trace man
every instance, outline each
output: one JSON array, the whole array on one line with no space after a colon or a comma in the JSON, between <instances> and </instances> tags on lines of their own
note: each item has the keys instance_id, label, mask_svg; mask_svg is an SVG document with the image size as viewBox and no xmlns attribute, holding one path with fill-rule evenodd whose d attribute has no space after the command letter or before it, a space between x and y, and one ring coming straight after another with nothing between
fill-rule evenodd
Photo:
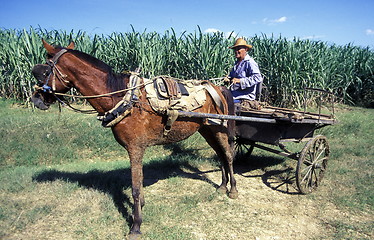
<instances>
[{"instance_id":1,"label":"man","mask_svg":"<svg viewBox=\"0 0 374 240\"><path fill-rule=\"evenodd\" d=\"M253 58L248 55L248 51L252 49L252 45L247 44L247 42L242 38L238 38L233 46L228 47L234 50L236 60L235 64L230 73L227 80L231 81L230 89L234 98L235 105L240 108L239 110L260 109L260 106L256 100L257 91L260 91L260 86L263 80L262 76L259 69L258 65Z\"/></svg>"}]
</instances>

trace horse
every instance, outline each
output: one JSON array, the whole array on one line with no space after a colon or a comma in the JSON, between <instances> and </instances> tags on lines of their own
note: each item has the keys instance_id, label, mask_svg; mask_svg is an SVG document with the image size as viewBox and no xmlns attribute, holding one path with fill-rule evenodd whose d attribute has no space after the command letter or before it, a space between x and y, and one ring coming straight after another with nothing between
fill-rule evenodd
<instances>
[{"instance_id":1,"label":"horse","mask_svg":"<svg viewBox=\"0 0 374 240\"><path fill-rule=\"evenodd\" d=\"M236 199L238 195L233 168L233 152L232 147L234 130L233 121L229 120L227 125L209 125L206 120L199 118L177 118L169 132L165 134L165 123L167 116L155 112L147 101L144 85L140 85L138 89L140 94L130 105L131 113L110 128L117 142L127 150L130 159L133 205L132 224L128 235L128 239L139 239L141 235L140 227L142 222L142 208L145 204L143 189L143 167L142 160L146 148L155 145L168 144L183 140L198 131L217 154L221 162L222 182L216 190L225 193L231 198ZM44 110L57 101L62 101L60 94L65 94L73 87L84 96L87 96L87 100L100 117L110 110L123 98L124 94L131 90L125 90L131 78L131 73L114 73L111 67L100 60L83 52L74 49L75 45L73 41L66 47L52 46L42 39L43 45L47 53L47 64L38 64L33 67L32 72L38 83L32 97L32 101L38 109ZM223 109L220 108L211 95L205 90L206 100L203 106L194 110L195 113L234 114L234 106L232 96L227 88L219 87L209 83L215 90L223 104ZM230 190L226 187L229 181L231 186Z\"/></svg>"}]
</instances>

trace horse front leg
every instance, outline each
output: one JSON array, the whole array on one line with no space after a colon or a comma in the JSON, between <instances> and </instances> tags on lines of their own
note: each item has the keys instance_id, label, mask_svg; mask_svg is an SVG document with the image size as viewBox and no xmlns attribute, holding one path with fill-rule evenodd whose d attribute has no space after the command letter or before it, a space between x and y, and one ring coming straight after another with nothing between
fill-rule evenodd
<instances>
[{"instance_id":1,"label":"horse front leg","mask_svg":"<svg viewBox=\"0 0 374 240\"><path fill-rule=\"evenodd\" d=\"M128 150L130 159L131 167L132 186L133 206L133 221L129 236L129 240L136 240L140 239L141 235L140 227L142 223L142 208L145 203L143 189L143 166L142 161L145 149L143 148L132 148Z\"/></svg>"}]
</instances>

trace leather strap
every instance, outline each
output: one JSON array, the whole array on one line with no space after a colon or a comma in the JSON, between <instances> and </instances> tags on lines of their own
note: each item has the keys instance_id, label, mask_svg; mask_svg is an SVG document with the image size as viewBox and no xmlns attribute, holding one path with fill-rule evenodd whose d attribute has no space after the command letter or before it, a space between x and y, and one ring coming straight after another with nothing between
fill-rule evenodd
<instances>
[{"instance_id":1,"label":"leather strap","mask_svg":"<svg viewBox=\"0 0 374 240\"><path fill-rule=\"evenodd\" d=\"M53 56L52 60L54 64L57 64L58 61L61 56L68 51L68 50L64 48L65 49L62 49L57 53Z\"/></svg>"},{"instance_id":2,"label":"leather strap","mask_svg":"<svg viewBox=\"0 0 374 240\"><path fill-rule=\"evenodd\" d=\"M176 120L178 117L178 111L176 110L171 110L169 109L166 111L167 119L164 129L164 136L167 136L168 134L171 130L172 125Z\"/></svg>"},{"instance_id":3,"label":"leather strap","mask_svg":"<svg viewBox=\"0 0 374 240\"><path fill-rule=\"evenodd\" d=\"M222 101L215 88L208 82L208 83L204 85L205 89L206 89L213 99L215 103L220 109L222 112L223 114L224 112L224 106Z\"/></svg>"}]
</instances>

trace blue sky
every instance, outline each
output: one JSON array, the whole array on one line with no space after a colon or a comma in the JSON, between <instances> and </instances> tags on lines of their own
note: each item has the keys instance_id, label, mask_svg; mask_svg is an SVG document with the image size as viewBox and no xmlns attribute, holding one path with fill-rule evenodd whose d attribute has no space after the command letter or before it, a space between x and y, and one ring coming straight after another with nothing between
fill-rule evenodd
<instances>
[{"instance_id":1,"label":"blue sky","mask_svg":"<svg viewBox=\"0 0 374 240\"><path fill-rule=\"evenodd\" d=\"M109 34L113 32L127 32L132 30L131 25L139 32L148 31L154 31L162 33L172 28L179 34L184 31L195 32L199 26L204 32L221 31L225 33L234 31L239 36L249 37L262 34L287 37L291 39L296 36L301 39L310 39L342 45L353 43L354 45L374 47L374 0L255 0L234 1L212 0L191 0L183 1L160 0L156 1L146 0L129 1L125 0L68 0L58 1L52 0L46 1L24 0L1 0L0 15L0 28L11 29L27 29L31 26L51 30L83 30L90 34Z\"/></svg>"}]
</instances>

